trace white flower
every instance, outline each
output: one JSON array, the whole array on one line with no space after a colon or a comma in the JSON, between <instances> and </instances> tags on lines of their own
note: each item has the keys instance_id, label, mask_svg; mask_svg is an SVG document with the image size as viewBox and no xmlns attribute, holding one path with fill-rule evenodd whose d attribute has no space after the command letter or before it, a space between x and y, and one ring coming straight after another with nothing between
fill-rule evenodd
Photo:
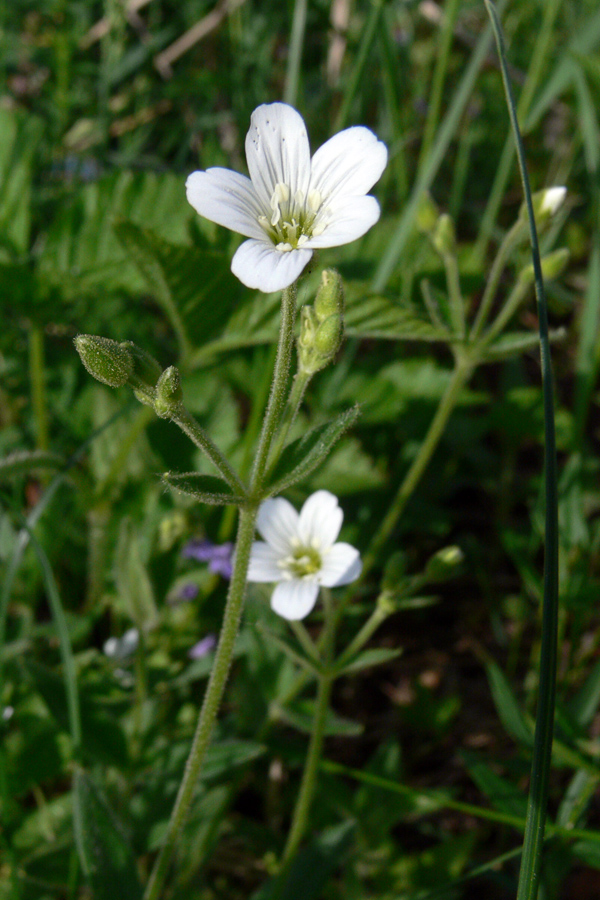
<instances>
[{"instance_id":1,"label":"white flower","mask_svg":"<svg viewBox=\"0 0 600 900\"><path fill-rule=\"evenodd\" d=\"M308 136L303 119L295 109L283 103L260 105L252 115L245 146L250 179L224 167L191 173L186 182L187 199L201 216L250 238L239 247L232 261L232 271L245 285L268 293L286 288L296 280L312 256L313 250L346 244L364 235L379 219L380 209L375 197L365 195L379 179L387 162L387 148L366 127L352 127L337 134L320 147L311 160Z\"/></svg>"},{"instance_id":2,"label":"white flower","mask_svg":"<svg viewBox=\"0 0 600 900\"><path fill-rule=\"evenodd\" d=\"M316 602L320 586L333 587L347 584L359 577L362 566L358 550L346 543L335 543L343 521L343 513L335 496L328 491L322 490L311 495L304 504L299 515L289 502L282 498L269 499L262 503L258 512L257 529L265 540L253 543L247 579L252 582L276 583L271 600L272 609L287 620L299 620L309 614Z\"/></svg>"},{"instance_id":3,"label":"white flower","mask_svg":"<svg viewBox=\"0 0 600 900\"><path fill-rule=\"evenodd\" d=\"M565 186L557 186L544 190L543 192L541 207L542 213L547 213L552 216L562 207L566 198L567 190Z\"/></svg>"}]
</instances>

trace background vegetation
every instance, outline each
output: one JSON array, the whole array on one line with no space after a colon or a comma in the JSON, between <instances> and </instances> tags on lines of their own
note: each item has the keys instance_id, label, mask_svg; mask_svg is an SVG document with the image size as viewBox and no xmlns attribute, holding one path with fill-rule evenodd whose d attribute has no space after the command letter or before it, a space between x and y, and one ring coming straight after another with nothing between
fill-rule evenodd
<instances>
[{"instance_id":1,"label":"background vegetation","mask_svg":"<svg viewBox=\"0 0 600 900\"><path fill-rule=\"evenodd\" d=\"M0 897L15 900L100 897L138 896L132 858L143 882L161 839L182 771L211 660L188 651L219 628L227 582L181 553L191 538L230 540L236 516L166 492L157 475L169 469L210 471L172 425L87 376L71 344L78 331L137 342L165 365L179 361L187 406L240 468L248 464L262 411L277 324L277 297L249 294L228 271L236 237L199 219L184 198L185 175L218 164L244 171L243 138L256 105L285 98L303 112L314 148L348 124L368 124L389 147L391 161L377 189L383 219L359 244L322 254L320 264L336 264L348 283L347 341L335 366L318 375L307 398L307 416L317 424L359 401L361 420L321 469L287 496L297 504L319 486L339 494L351 543L366 549L421 442L450 377L451 354L428 323L421 285L425 278L445 315L443 264L416 223L424 190L455 220L462 291L476 311L496 247L517 217L521 199L501 82L482 2L315 0L305 5L252 0L129 3L14 0L2 10L0 121L0 538L1 590ZM382 665L350 674L336 684L310 841L296 862L294 898L514 898L524 815L536 698L543 534L542 415L533 298L511 324L512 341L497 349L464 390L433 459L347 618L349 634L369 613L383 577L404 585L404 606L375 634L371 646L403 652ZM547 900L587 900L600 892L599 772L600 734L600 491L598 478L600 261L598 216L600 13L592 0L500 1L534 188L567 184L568 203L544 237L544 248L568 247L568 269L548 286L554 340L560 480L561 598L557 737L551 786L551 826L542 893ZM260 586L251 587L227 701L167 896L192 900L262 897L283 843L305 753L313 690L290 697L297 668L271 636L287 636ZM437 550L458 545L465 559L449 581L413 581ZM73 686L81 696L81 746L85 772L73 787ZM106 654L105 641L136 627L141 636L135 653ZM499 285L503 298L528 258L515 257ZM316 266L300 293L308 301L319 279ZM77 827L82 809L100 836Z\"/></svg>"}]
</instances>

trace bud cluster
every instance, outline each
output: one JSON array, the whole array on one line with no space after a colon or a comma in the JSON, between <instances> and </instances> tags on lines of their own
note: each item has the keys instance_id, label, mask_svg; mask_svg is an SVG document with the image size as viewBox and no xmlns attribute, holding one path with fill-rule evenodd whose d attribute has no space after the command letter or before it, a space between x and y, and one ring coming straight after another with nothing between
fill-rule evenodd
<instances>
[{"instance_id":1,"label":"bud cluster","mask_svg":"<svg viewBox=\"0 0 600 900\"><path fill-rule=\"evenodd\" d=\"M75 346L86 369L95 378L101 382L115 388L127 385L132 388L137 399L141 402L152 407L161 418L168 418L175 414L183 401L178 370L173 365L163 372L158 362L149 354L130 341L125 341L120 343L104 337L92 335L78 335L74 340Z\"/></svg>"},{"instance_id":2,"label":"bud cluster","mask_svg":"<svg viewBox=\"0 0 600 900\"><path fill-rule=\"evenodd\" d=\"M313 375L331 362L341 346L344 324L343 316L344 310L344 296L342 279L335 270L329 269L323 271L320 285L313 306L304 306L301 310L300 334L298 344L299 370L307 375Z\"/></svg>"}]
</instances>

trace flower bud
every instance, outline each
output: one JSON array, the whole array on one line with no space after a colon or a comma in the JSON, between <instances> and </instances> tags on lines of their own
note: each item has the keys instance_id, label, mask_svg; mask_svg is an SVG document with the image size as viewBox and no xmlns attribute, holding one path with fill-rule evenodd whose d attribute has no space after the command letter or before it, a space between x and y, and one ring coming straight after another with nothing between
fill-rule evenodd
<instances>
[{"instance_id":1,"label":"flower bud","mask_svg":"<svg viewBox=\"0 0 600 900\"><path fill-rule=\"evenodd\" d=\"M567 266L571 254L567 248L560 248L548 254L541 259L542 275L545 281L553 280L560 276ZM519 276L521 281L529 282L533 282L534 278L534 272L533 265L529 263L521 272Z\"/></svg>"},{"instance_id":2,"label":"flower bud","mask_svg":"<svg viewBox=\"0 0 600 900\"><path fill-rule=\"evenodd\" d=\"M535 219L537 227L541 229L551 221L552 217L563 207L567 193L567 189L563 186L557 186L536 192L532 196L532 202ZM527 211L526 204L522 203L519 213L519 218L525 221L527 220Z\"/></svg>"},{"instance_id":3,"label":"flower bud","mask_svg":"<svg viewBox=\"0 0 600 900\"><path fill-rule=\"evenodd\" d=\"M154 357L130 341L124 341L119 346L129 351L132 358L134 367L133 371L134 379L138 379L144 387L153 390L161 374L162 370L160 364L156 361Z\"/></svg>"},{"instance_id":4,"label":"flower bud","mask_svg":"<svg viewBox=\"0 0 600 900\"><path fill-rule=\"evenodd\" d=\"M442 214L439 218L432 237L432 241L436 250L443 256L454 253L455 252L456 242L454 224L451 218L448 214Z\"/></svg>"},{"instance_id":5,"label":"flower bud","mask_svg":"<svg viewBox=\"0 0 600 900\"><path fill-rule=\"evenodd\" d=\"M440 550L430 558L425 568L424 575L427 581L444 581L454 576L458 567L464 559L464 555L461 549L457 546L450 546Z\"/></svg>"},{"instance_id":6,"label":"flower bud","mask_svg":"<svg viewBox=\"0 0 600 900\"><path fill-rule=\"evenodd\" d=\"M110 339L104 337L84 334L76 336L74 343L84 366L91 375L101 382L115 388L120 387L126 384L133 371L134 365L132 355L126 347Z\"/></svg>"},{"instance_id":7,"label":"flower bud","mask_svg":"<svg viewBox=\"0 0 600 900\"><path fill-rule=\"evenodd\" d=\"M318 354L328 361L335 356L341 345L343 333L343 322L341 316L337 315L329 315L319 326L315 335L314 342L314 346Z\"/></svg>"},{"instance_id":8,"label":"flower bud","mask_svg":"<svg viewBox=\"0 0 600 900\"><path fill-rule=\"evenodd\" d=\"M314 311L319 322L322 322L332 315L342 316L344 309L344 295L343 282L338 272L332 269L327 269L322 272L321 279L321 283L316 295L314 303Z\"/></svg>"},{"instance_id":9,"label":"flower bud","mask_svg":"<svg viewBox=\"0 0 600 900\"><path fill-rule=\"evenodd\" d=\"M157 415L163 418L169 418L176 413L181 405L183 397L180 381L180 375L178 369L173 366L169 366L161 375L156 385L154 401L154 408Z\"/></svg>"},{"instance_id":10,"label":"flower bud","mask_svg":"<svg viewBox=\"0 0 600 900\"><path fill-rule=\"evenodd\" d=\"M433 234L437 224L440 214L437 206L428 192L424 192L421 199L416 218L417 229L426 234Z\"/></svg>"}]
</instances>

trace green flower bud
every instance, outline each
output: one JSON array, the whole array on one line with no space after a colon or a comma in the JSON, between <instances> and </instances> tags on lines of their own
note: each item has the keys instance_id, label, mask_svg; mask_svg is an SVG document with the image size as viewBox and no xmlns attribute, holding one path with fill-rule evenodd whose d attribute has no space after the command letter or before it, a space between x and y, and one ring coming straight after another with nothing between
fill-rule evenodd
<instances>
[{"instance_id":1,"label":"green flower bud","mask_svg":"<svg viewBox=\"0 0 600 900\"><path fill-rule=\"evenodd\" d=\"M322 321L318 328L314 338L314 345L316 352L327 361L331 360L335 356L341 345L343 333L343 321L341 316L333 314Z\"/></svg>"},{"instance_id":2,"label":"green flower bud","mask_svg":"<svg viewBox=\"0 0 600 900\"><path fill-rule=\"evenodd\" d=\"M314 303L314 311L319 322L322 322L332 315L343 316L344 306L344 291L342 279L338 272L332 269L327 269L322 272L321 281Z\"/></svg>"},{"instance_id":3,"label":"green flower bud","mask_svg":"<svg viewBox=\"0 0 600 900\"><path fill-rule=\"evenodd\" d=\"M424 192L422 196L416 218L417 229L426 234L433 234L437 224L440 214L437 206L428 192Z\"/></svg>"},{"instance_id":4,"label":"green flower bud","mask_svg":"<svg viewBox=\"0 0 600 900\"><path fill-rule=\"evenodd\" d=\"M162 368L153 356L130 341L125 341L119 345L128 351L132 357L134 369L133 373L134 377L134 382L138 381L146 388L153 391L162 372ZM137 387L139 386L136 382L133 386Z\"/></svg>"},{"instance_id":5,"label":"green flower bud","mask_svg":"<svg viewBox=\"0 0 600 900\"><path fill-rule=\"evenodd\" d=\"M180 381L180 375L178 369L173 366L169 366L161 375L157 383L154 400L154 408L157 415L163 418L169 418L176 414L182 403L183 396Z\"/></svg>"},{"instance_id":6,"label":"green flower bud","mask_svg":"<svg viewBox=\"0 0 600 900\"><path fill-rule=\"evenodd\" d=\"M560 186L556 186L536 192L532 195L532 202L535 220L538 228L541 229L550 222L553 217L563 206L566 198L567 191L566 187ZM519 217L523 221L527 222L527 208L525 202L520 206Z\"/></svg>"},{"instance_id":7,"label":"green flower bud","mask_svg":"<svg viewBox=\"0 0 600 900\"><path fill-rule=\"evenodd\" d=\"M464 559L464 555L461 549L457 546L449 546L439 551L430 558L425 568L424 575L428 582L435 581L444 581L454 576L458 567Z\"/></svg>"},{"instance_id":8,"label":"green flower bud","mask_svg":"<svg viewBox=\"0 0 600 900\"><path fill-rule=\"evenodd\" d=\"M128 349L113 340L103 337L85 334L76 336L74 343L84 366L91 375L101 382L115 388L120 387L126 384L133 371L134 365L132 356Z\"/></svg>"},{"instance_id":9,"label":"green flower bud","mask_svg":"<svg viewBox=\"0 0 600 900\"><path fill-rule=\"evenodd\" d=\"M432 237L432 241L436 250L443 256L454 253L456 248L456 241L454 224L451 218L448 214L442 214L439 218Z\"/></svg>"},{"instance_id":10,"label":"green flower bud","mask_svg":"<svg viewBox=\"0 0 600 900\"><path fill-rule=\"evenodd\" d=\"M570 251L566 248L560 248L548 254L541 260L542 274L545 281L553 280L560 276L565 269L570 259ZM521 281L529 282L533 282L534 278L534 272L533 265L529 263L521 272L519 276Z\"/></svg>"}]
</instances>

